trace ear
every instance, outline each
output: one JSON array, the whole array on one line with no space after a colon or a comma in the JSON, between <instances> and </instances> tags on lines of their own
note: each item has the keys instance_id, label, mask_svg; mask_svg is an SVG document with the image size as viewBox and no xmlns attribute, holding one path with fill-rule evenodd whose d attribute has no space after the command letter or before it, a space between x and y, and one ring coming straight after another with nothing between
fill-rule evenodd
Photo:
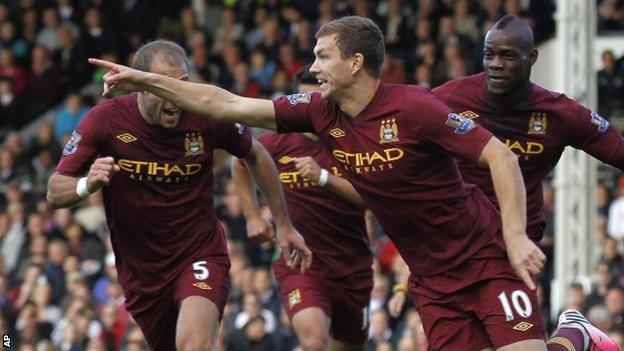
<instances>
[{"instance_id":1,"label":"ear","mask_svg":"<svg viewBox=\"0 0 624 351\"><path fill-rule=\"evenodd\" d=\"M352 59L352 66L351 71L352 75L354 75L363 68L364 60L364 56L360 53L355 53Z\"/></svg>"},{"instance_id":2,"label":"ear","mask_svg":"<svg viewBox=\"0 0 624 351\"><path fill-rule=\"evenodd\" d=\"M539 55L538 54L538 50L533 48L529 54L529 61L531 66L533 66L535 63Z\"/></svg>"}]
</instances>

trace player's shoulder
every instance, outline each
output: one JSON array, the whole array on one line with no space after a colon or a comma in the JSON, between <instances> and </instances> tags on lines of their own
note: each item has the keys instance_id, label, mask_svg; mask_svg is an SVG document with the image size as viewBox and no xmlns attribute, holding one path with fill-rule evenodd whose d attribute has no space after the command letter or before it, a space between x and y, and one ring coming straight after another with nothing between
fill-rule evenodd
<instances>
[{"instance_id":1,"label":"player's shoulder","mask_svg":"<svg viewBox=\"0 0 624 351\"><path fill-rule=\"evenodd\" d=\"M485 78L484 72L448 81L432 90L433 94L440 99L444 101L453 97L459 94L466 93L475 94L473 93L482 91Z\"/></svg>"},{"instance_id":2,"label":"player's shoulder","mask_svg":"<svg viewBox=\"0 0 624 351\"><path fill-rule=\"evenodd\" d=\"M581 117L580 115L588 114L592 112L576 101L565 94L557 91L550 90L535 83L532 83L533 94L531 103L534 109L544 110L549 112L553 115L557 116L561 118L570 119Z\"/></svg>"},{"instance_id":3,"label":"player's shoulder","mask_svg":"<svg viewBox=\"0 0 624 351\"><path fill-rule=\"evenodd\" d=\"M105 119L115 118L117 119L130 114L132 110L138 108L136 93L134 94L127 94L102 101L93 107L88 114L91 119L96 119L101 121Z\"/></svg>"}]
</instances>

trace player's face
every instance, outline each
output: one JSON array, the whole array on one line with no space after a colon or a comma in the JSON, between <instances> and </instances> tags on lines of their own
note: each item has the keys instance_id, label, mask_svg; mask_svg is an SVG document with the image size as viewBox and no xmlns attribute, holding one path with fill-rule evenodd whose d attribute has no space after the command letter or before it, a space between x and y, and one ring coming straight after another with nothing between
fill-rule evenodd
<instances>
[{"instance_id":1,"label":"player's face","mask_svg":"<svg viewBox=\"0 0 624 351\"><path fill-rule=\"evenodd\" d=\"M484 48L483 66L487 79L487 83L488 91L493 94L502 95L516 92L528 83L530 78L531 67L537 58L537 51L534 49L528 50L519 36L510 34L504 30L497 30L493 29L488 32L485 39Z\"/></svg>"},{"instance_id":2,"label":"player's face","mask_svg":"<svg viewBox=\"0 0 624 351\"><path fill-rule=\"evenodd\" d=\"M178 125L181 113L181 109L170 102L148 92L141 92L141 101L142 113L147 122L153 125L157 125L169 129L176 127ZM152 62L150 71L156 73L179 79L187 80L188 76L187 66L182 63L178 65L170 65L157 58Z\"/></svg>"},{"instance_id":3,"label":"player's face","mask_svg":"<svg viewBox=\"0 0 624 351\"><path fill-rule=\"evenodd\" d=\"M351 74L352 60L348 58L342 60L340 50L335 39L335 35L327 35L319 38L314 49L315 60L310 68L310 72L319 80L319 87L321 95L325 98L329 98L335 100L339 96L341 89L347 88L352 84L353 78Z\"/></svg>"}]
</instances>

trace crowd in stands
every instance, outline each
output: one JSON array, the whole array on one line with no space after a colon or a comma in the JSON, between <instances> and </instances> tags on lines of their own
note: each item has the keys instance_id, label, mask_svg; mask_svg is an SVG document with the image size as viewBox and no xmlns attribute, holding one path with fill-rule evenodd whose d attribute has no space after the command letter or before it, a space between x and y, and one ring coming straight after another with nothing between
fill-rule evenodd
<instances>
[{"instance_id":1,"label":"crowd in stands","mask_svg":"<svg viewBox=\"0 0 624 351\"><path fill-rule=\"evenodd\" d=\"M131 65L134 51L144 41L158 37L175 40L186 48L190 58L190 80L214 83L238 94L253 97L274 97L291 92L291 78L298 69L311 61L315 30L322 24L342 15L353 14L375 19L385 34L387 50L382 72L384 82L410 83L432 88L448 80L480 71L482 41L488 27L507 12L528 20L540 42L554 35L554 1L540 0L395 0L205 1L203 8L191 8L191 1L125 0L15 0L0 2L0 141L0 299L0 333L10 335L17 350L147 350L143 335L123 307L123 294L116 280L115 259L111 247L99 191L75 209L52 210L45 201L47 178L53 173L67 139L88 109L102 99L99 95L103 72L87 64L86 58L95 56ZM232 266L230 298L224 312L218 343L219 350L296 350L299 343L282 309L270 266L279 254L271 243L261 244L247 239L245 222L229 174L229 159L220 153L216 158L215 202L218 214L226 230ZM568 305L586 312L589 318L624 344L624 261L621 248L624 235L624 181L612 170L604 171L599 190L600 225L594 241L601 249L601 258L590 281L570 285ZM426 343L419 315L409 303L398 318L391 318L386 308L395 282L404 280L408 269L372 216L366 216L375 260L375 280L370 305L370 334L365 350L426 350ZM600 111L606 118L621 111L624 61L607 52L603 56L604 68L599 72ZM549 223L542 246L551 262L544 275L542 287L547 288L552 277L553 215L553 191L546 185L545 206ZM622 1L602 0L599 5L601 25L622 29ZM51 108L56 108L55 120L40 124L32 140L25 139L17 131ZM545 318L549 320L548 291L543 290ZM609 12L609 19L603 15L605 6L618 10Z\"/></svg>"}]
</instances>

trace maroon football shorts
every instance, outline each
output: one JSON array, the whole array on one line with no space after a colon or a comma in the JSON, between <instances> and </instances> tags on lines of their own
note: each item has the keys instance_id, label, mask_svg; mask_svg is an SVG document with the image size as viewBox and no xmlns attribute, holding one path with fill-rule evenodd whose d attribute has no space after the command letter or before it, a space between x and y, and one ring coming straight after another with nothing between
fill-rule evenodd
<instances>
[{"instance_id":1,"label":"maroon football shorts","mask_svg":"<svg viewBox=\"0 0 624 351\"><path fill-rule=\"evenodd\" d=\"M438 275L425 277L410 276L409 288L412 299L421 317L429 345L429 350L480 350L490 347L499 348L516 342L533 339L544 339L545 333L536 292L531 290L515 274L506 256L496 254L497 248L491 246L480 251L472 258L457 267Z\"/></svg>"},{"instance_id":2,"label":"maroon football shorts","mask_svg":"<svg viewBox=\"0 0 624 351\"><path fill-rule=\"evenodd\" d=\"M367 340L368 332L368 306L373 285L372 270L368 269L339 279L331 279L312 276L308 274L300 274L298 270L293 270L275 265L275 275L278 282L283 306L290 320L300 311L306 308L315 307L322 309L331 320L330 333L333 339L349 344L362 344Z\"/></svg>"},{"instance_id":3,"label":"maroon football shorts","mask_svg":"<svg viewBox=\"0 0 624 351\"><path fill-rule=\"evenodd\" d=\"M182 301L189 296L202 296L213 302L218 307L220 320L229 292L229 261L215 260L211 261L211 257L205 257L190 263L181 271L171 284L158 295L140 295L126 292L126 299L133 302L125 304L127 309L140 327L150 347L155 351L175 350L176 324L179 311Z\"/></svg>"}]
</instances>

